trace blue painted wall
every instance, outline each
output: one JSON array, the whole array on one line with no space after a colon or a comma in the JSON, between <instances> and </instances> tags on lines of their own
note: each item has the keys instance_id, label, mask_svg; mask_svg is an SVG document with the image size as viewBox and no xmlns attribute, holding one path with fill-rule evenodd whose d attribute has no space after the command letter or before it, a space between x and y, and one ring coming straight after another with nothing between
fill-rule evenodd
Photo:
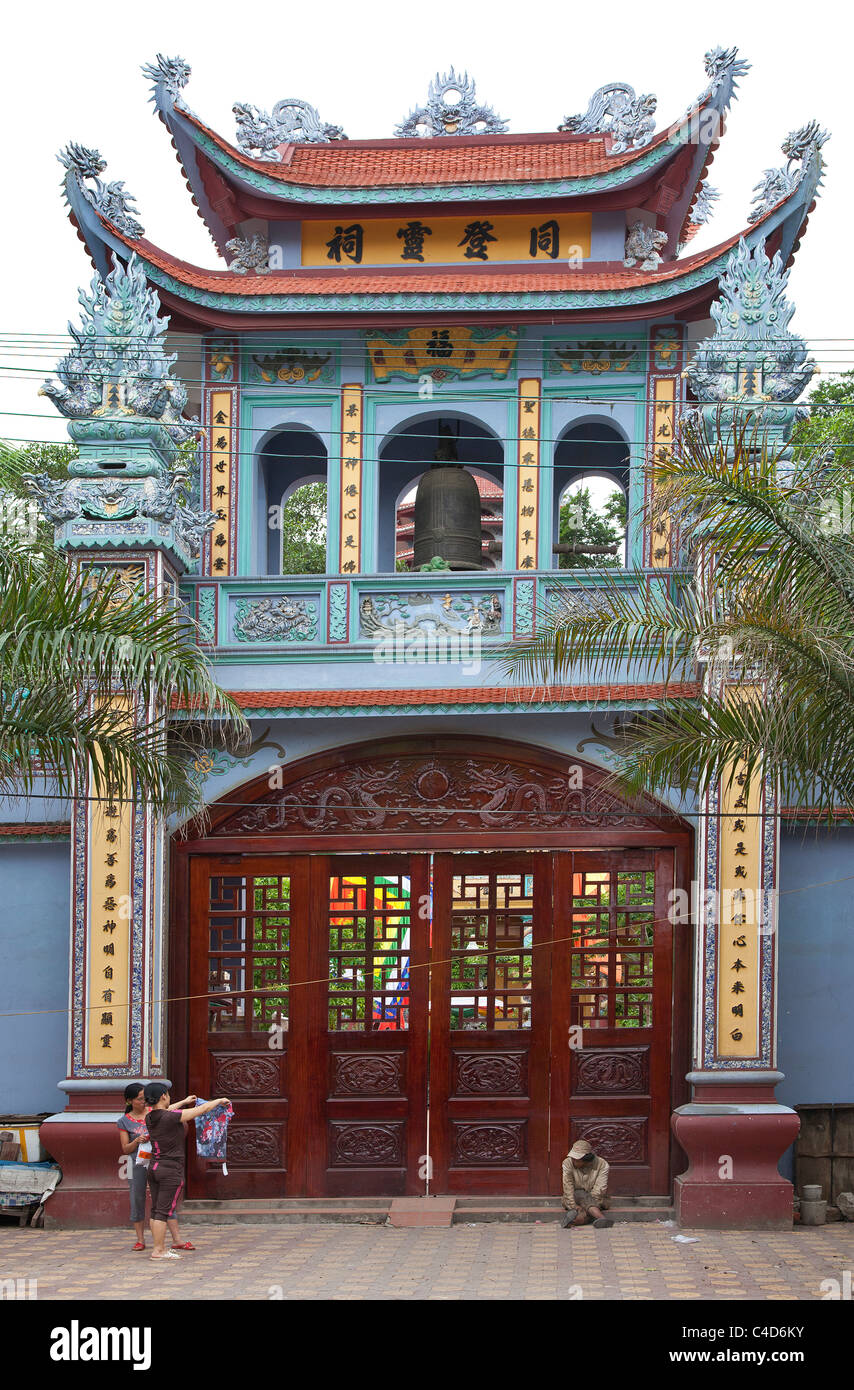
<instances>
[{"instance_id":1,"label":"blue painted wall","mask_svg":"<svg viewBox=\"0 0 854 1390\"><path fill-rule=\"evenodd\" d=\"M70 847L67 842L0 845L0 1014L34 1011L31 1017L0 1017L0 1113L36 1114L64 1109L65 1096L56 1086L67 1074L67 1020L69 965L70 881Z\"/></svg>"},{"instance_id":2,"label":"blue painted wall","mask_svg":"<svg viewBox=\"0 0 854 1390\"><path fill-rule=\"evenodd\" d=\"M786 1079L777 1087L778 1100L787 1105L833 1102L854 1102L854 854L854 829L841 829L833 833L798 830L781 836L778 1011L779 1067ZM779 1165L786 1176L793 1177L791 1149Z\"/></svg>"}]
</instances>

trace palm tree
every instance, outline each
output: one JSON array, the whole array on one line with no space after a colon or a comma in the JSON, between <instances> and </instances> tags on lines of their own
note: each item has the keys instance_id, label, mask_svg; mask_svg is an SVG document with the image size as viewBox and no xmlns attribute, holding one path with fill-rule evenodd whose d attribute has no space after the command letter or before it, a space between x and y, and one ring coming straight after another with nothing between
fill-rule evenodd
<instances>
[{"instance_id":1,"label":"palm tree","mask_svg":"<svg viewBox=\"0 0 854 1390\"><path fill-rule=\"evenodd\" d=\"M4 524L0 537L0 764L0 795L29 796L42 779L58 797L71 796L88 764L91 794L96 797L133 796L149 802L157 814L202 812L203 800L189 753L214 729L235 742L244 738L248 727L237 705L214 681L206 654L198 646L194 627L169 596L134 591L120 573L73 571L66 557L54 551L45 528L21 527L20 453L0 447L0 495ZM192 712L189 718L166 722L174 705Z\"/></svg>"},{"instance_id":2,"label":"palm tree","mask_svg":"<svg viewBox=\"0 0 854 1390\"><path fill-rule=\"evenodd\" d=\"M595 598L585 609L564 590L537 637L513 644L505 653L508 673L548 685L568 679L658 680L666 691L657 711L627 723L619 733L620 781L628 792L676 790L683 794L721 778L727 786L740 762L750 780L762 770L779 781L782 803L812 808L831 819L834 807L854 805L854 541L850 517L854 488L854 466L846 451L797 452L788 459L742 429L710 441L696 424L685 429L680 446L666 462L656 463L652 523L677 524L688 566L683 574L628 588L606 570L600 570ZM725 668L755 694L734 702L718 678ZM701 682L694 700L674 688L687 680Z\"/></svg>"}]
</instances>

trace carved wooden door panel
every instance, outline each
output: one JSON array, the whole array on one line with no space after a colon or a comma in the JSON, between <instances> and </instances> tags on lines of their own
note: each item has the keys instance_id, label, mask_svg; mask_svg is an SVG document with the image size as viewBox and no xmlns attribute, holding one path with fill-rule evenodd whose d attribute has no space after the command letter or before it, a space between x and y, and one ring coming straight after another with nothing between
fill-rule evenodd
<instances>
[{"instance_id":1,"label":"carved wooden door panel","mask_svg":"<svg viewBox=\"0 0 854 1390\"><path fill-rule=\"evenodd\" d=\"M542 1194L546 1191L548 1158L549 1013L551 858L548 854L437 855L434 868L431 991L430 1146L433 1192L440 1193Z\"/></svg>"},{"instance_id":2,"label":"carved wooden door panel","mask_svg":"<svg viewBox=\"0 0 854 1390\"><path fill-rule=\"evenodd\" d=\"M673 929L667 915L669 892L674 882L673 850L623 849L604 853L566 853L555 855L554 940L552 959L551 1137L550 1191L560 1191L560 1163L575 1139L587 1139L611 1167L610 1189L617 1194L663 1194L669 1191L670 1054L673 1007Z\"/></svg>"},{"instance_id":3,"label":"carved wooden door panel","mask_svg":"<svg viewBox=\"0 0 854 1390\"><path fill-rule=\"evenodd\" d=\"M310 986L310 1050L307 1196L412 1195L423 1193L426 1148L428 1015L429 879L427 855L315 858L311 864L313 912L310 980L320 982Z\"/></svg>"},{"instance_id":4,"label":"carved wooden door panel","mask_svg":"<svg viewBox=\"0 0 854 1390\"><path fill-rule=\"evenodd\" d=\"M189 1196L258 1198L298 1193L304 1184L304 1161L293 1138L304 1130L305 1101L301 1079L307 1072L307 999L304 990L288 988L292 980L308 980L308 859L277 856L270 858L235 856L193 858L190 869L189 1084L192 1092L207 1100L225 1094L234 1102L235 1116L228 1130L228 1176L222 1176L221 1163L196 1157L192 1134L188 1146L188 1190Z\"/></svg>"}]
</instances>

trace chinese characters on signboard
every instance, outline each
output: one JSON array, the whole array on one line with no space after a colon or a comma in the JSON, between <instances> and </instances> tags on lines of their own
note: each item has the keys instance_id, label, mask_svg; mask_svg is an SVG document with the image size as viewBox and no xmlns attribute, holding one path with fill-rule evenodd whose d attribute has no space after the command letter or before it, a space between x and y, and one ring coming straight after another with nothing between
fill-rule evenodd
<instances>
[{"instance_id":1,"label":"chinese characters on signboard","mask_svg":"<svg viewBox=\"0 0 854 1390\"><path fill-rule=\"evenodd\" d=\"M390 264L410 265L451 263L476 264L513 261L550 263L561 260L575 264L590 258L592 220L590 214L574 213L546 219L536 216L502 215L423 218L369 218L359 222L309 220L302 224L302 265L337 267Z\"/></svg>"}]
</instances>

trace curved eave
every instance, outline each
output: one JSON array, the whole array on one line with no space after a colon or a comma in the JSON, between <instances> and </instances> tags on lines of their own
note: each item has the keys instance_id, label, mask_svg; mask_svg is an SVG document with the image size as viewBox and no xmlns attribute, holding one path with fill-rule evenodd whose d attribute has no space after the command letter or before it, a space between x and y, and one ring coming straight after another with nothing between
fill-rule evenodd
<instances>
[{"instance_id":1,"label":"curved eave","mask_svg":"<svg viewBox=\"0 0 854 1390\"><path fill-rule=\"evenodd\" d=\"M757 222L705 252L663 265L655 272L628 270L616 263L596 263L577 271L561 267L503 266L392 269L303 270L260 276L206 270L183 263L143 238L131 240L99 215L74 181L68 181L67 194L77 228L101 274L108 272L113 253L126 261L132 251L144 262L148 278L172 314L174 325L188 326L191 330L291 325L302 316L316 324L349 314L363 323L370 316L466 315L591 316L631 318L683 316L714 299L729 253L742 236L751 247L762 241L788 263L798 244L820 176L820 169Z\"/></svg>"},{"instance_id":2,"label":"curved eave","mask_svg":"<svg viewBox=\"0 0 854 1390\"><path fill-rule=\"evenodd\" d=\"M292 216L294 207L373 207L420 204L546 200L624 194L651 181L662 186L655 208L658 224L676 245L714 148L723 133L723 114L733 94L731 84L725 84L715 97L703 99L641 149L610 157L608 136L582 137L560 133L459 137L411 140L349 141L334 145L281 146L282 164L270 164L250 157L219 135L159 86L154 96L158 113L169 131L193 200L221 251L238 222L255 215L259 200L267 200ZM524 175L506 179L363 182L348 184L294 178L293 159L339 151L355 161L379 151L396 153L402 162L431 148L442 152L472 148L492 155L496 150L533 149L545 145L597 147L598 168L588 175L553 178ZM713 108L721 114L720 122L698 120L700 113Z\"/></svg>"}]
</instances>

